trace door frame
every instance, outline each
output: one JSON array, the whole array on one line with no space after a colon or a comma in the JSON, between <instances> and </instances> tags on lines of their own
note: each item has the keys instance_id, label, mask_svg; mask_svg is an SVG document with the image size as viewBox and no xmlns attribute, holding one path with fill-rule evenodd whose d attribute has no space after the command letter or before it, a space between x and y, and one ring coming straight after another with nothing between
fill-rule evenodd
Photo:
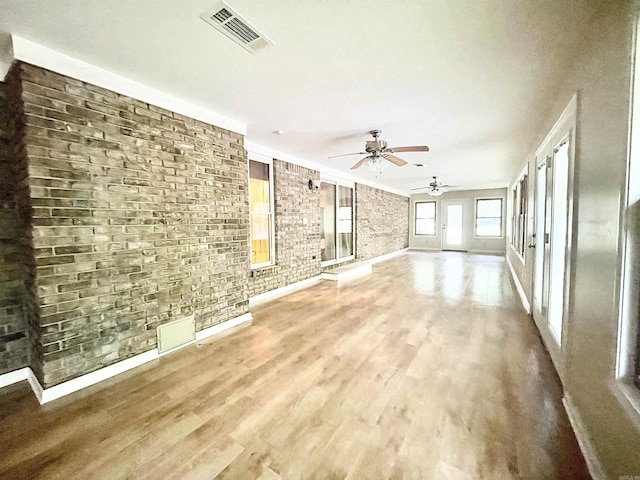
<instances>
[{"instance_id":1,"label":"door frame","mask_svg":"<svg viewBox=\"0 0 640 480\"><path fill-rule=\"evenodd\" d=\"M466 252L468 248L468 233L465 227L465 223L468 207L468 199L453 199L443 199L441 202L441 215L442 223L441 234L442 232L441 241L441 251L455 251ZM462 217L461 221L462 225L462 242L458 248L451 248L451 246L447 246L446 240L448 219L448 205L461 205L462 209Z\"/></svg>"},{"instance_id":2,"label":"door frame","mask_svg":"<svg viewBox=\"0 0 640 480\"><path fill-rule=\"evenodd\" d=\"M573 233L576 228L575 222L577 217L574 213L575 171L576 131L578 94L576 92L571 99L559 118L534 154L536 166L543 160L537 160L549 157L554 158L556 151L565 141L569 141L568 160L566 210L566 223L567 228L564 249L564 257L562 317L561 336L562 341L560 345L549 327L547 314L544 322L540 322L540 316L534 319L544 343L549 353L563 383L566 381L565 364L566 355L570 350L570 337L567 332L571 327L571 320L570 313L573 309L573 287L575 280L575 272L573 256L576 238ZM532 263L531 285L532 305L535 288L536 254ZM537 210L534 210L534 218L537 223ZM534 201L534 209L537 209L538 203ZM536 175L536 193L538 187ZM551 249L555 248L552 242ZM541 239L536 238L536 243Z\"/></svg>"},{"instance_id":3,"label":"door frame","mask_svg":"<svg viewBox=\"0 0 640 480\"><path fill-rule=\"evenodd\" d=\"M532 240L529 245L535 249L533 253L532 284L532 293L531 312L534 319L539 328L547 324L548 293L548 272L545 263L545 254L544 249L547 242L545 231L547 217L548 195L548 166L550 158L545 152L542 156L540 161L536 156L536 166L534 184L535 186L533 202L533 229ZM538 287L538 283L540 283L540 291L537 296ZM544 179L542 179L541 171L544 171ZM544 181L544 186L541 185L541 181Z\"/></svg>"}]
</instances>

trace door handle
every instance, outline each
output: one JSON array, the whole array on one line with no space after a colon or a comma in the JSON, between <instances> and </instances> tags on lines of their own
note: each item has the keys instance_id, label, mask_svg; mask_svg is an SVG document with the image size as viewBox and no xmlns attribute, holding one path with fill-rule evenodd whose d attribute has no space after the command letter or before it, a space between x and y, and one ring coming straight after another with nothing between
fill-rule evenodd
<instances>
[{"instance_id":1,"label":"door handle","mask_svg":"<svg viewBox=\"0 0 640 480\"><path fill-rule=\"evenodd\" d=\"M529 248L531 249L536 247L536 245L534 244L529 244L528 247Z\"/></svg>"}]
</instances>

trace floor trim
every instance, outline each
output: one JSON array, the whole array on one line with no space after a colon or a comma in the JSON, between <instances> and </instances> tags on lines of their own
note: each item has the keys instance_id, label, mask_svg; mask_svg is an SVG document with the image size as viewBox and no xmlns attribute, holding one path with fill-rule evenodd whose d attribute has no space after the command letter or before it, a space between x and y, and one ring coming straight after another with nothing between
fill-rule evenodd
<instances>
[{"instance_id":1,"label":"floor trim","mask_svg":"<svg viewBox=\"0 0 640 480\"><path fill-rule=\"evenodd\" d=\"M25 367L20 369L8 372L0 375L0 388L2 388L21 381L27 380L31 371L30 367Z\"/></svg>"},{"instance_id":2,"label":"floor trim","mask_svg":"<svg viewBox=\"0 0 640 480\"><path fill-rule=\"evenodd\" d=\"M252 314L248 312L242 315L196 332L196 340L159 354L157 348L129 358L49 388L43 388L31 369L28 367L1 375L0 376L0 388L24 380L28 381L40 404L44 404L78 391L132 369L202 340L252 320Z\"/></svg>"},{"instance_id":3,"label":"floor trim","mask_svg":"<svg viewBox=\"0 0 640 480\"><path fill-rule=\"evenodd\" d=\"M404 248L385 254L366 260L368 262L373 264L388 260L389 259L405 254L409 250L409 246Z\"/></svg>"},{"instance_id":4,"label":"floor trim","mask_svg":"<svg viewBox=\"0 0 640 480\"><path fill-rule=\"evenodd\" d=\"M606 476L589 436L578 411L575 407L569 396L565 393L562 402L565 408L566 412L582 453L585 459L589 472L594 480L606 480Z\"/></svg>"},{"instance_id":5,"label":"floor trim","mask_svg":"<svg viewBox=\"0 0 640 480\"><path fill-rule=\"evenodd\" d=\"M298 290L306 288L320 281L321 279L321 274L316 276L287 285L282 287L259 294L249 298L249 307L287 294Z\"/></svg>"},{"instance_id":6,"label":"floor trim","mask_svg":"<svg viewBox=\"0 0 640 480\"><path fill-rule=\"evenodd\" d=\"M531 307L521 283L518 277L515 272L508 255L505 255L506 260L510 270L512 278L516 287L516 289L519 295L523 306L527 314L531 314Z\"/></svg>"}]
</instances>

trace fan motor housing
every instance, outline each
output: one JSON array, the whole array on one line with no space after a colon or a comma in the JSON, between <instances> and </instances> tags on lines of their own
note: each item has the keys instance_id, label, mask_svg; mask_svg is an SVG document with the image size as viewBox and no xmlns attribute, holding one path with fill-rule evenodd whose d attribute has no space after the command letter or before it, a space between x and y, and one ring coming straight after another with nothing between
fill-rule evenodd
<instances>
[{"instance_id":1,"label":"fan motor housing","mask_svg":"<svg viewBox=\"0 0 640 480\"><path fill-rule=\"evenodd\" d=\"M370 153L371 152L379 151L379 150L383 149L387 147L386 141L382 141L376 140L374 141L367 141L365 151Z\"/></svg>"}]
</instances>

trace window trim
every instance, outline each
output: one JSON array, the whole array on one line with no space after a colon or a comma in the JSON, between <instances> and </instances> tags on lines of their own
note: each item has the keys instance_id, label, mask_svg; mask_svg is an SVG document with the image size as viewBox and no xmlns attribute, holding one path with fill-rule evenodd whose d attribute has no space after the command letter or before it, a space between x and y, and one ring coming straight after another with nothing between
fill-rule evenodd
<instances>
[{"instance_id":1,"label":"window trim","mask_svg":"<svg viewBox=\"0 0 640 480\"><path fill-rule=\"evenodd\" d=\"M414 202L414 236L423 237L437 237L437 219L438 215L437 212L438 208L438 204L437 200L420 200ZM433 218L434 222L434 226L433 233L429 234L417 233L417 219L418 221L417 213L418 209L418 205L423 203L434 203L434 216Z\"/></svg>"},{"instance_id":2,"label":"window trim","mask_svg":"<svg viewBox=\"0 0 640 480\"><path fill-rule=\"evenodd\" d=\"M336 258L331 260L321 261L321 268L353 260L356 258L356 195L355 182L348 181L335 177L321 175L321 182L324 183L335 185L336 191L334 208L335 218L335 246ZM350 188L352 192L352 248L353 254L345 257L338 258L338 237L337 226L339 203L339 187L343 187Z\"/></svg>"},{"instance_id":3,"label":"window trim","mask_svg":"<svg viewBox=\"0 0 640 480\"><path fill-rule=\"evenodd\" d=\"M629 135L626 164L626 174L621 195L619 224L620 232L620 248L618 284L618 330L616 350L615 381L617 397L621 399L623 407L627 410L636 425L640 427L640 385L633 381L639 373L636 363L640 354L639 336L640 332L640 293L634 285L640 281L640 266L636 266L638 252L632 250L640 248L640 239L634 239L632 235L640 236L640 229L636 227L636 232L632 231L633 223L629 217L631 213L631 206L635 204L637 209L640 202L640 158L638 154L640 147L640 22L637 17L634 29L634 50L632 57L631 101L629 120Z\"/></svg>"},{"instance_id":4,"label":"window trim","mask_svg":"<svg viewBox=\"0 0 640 480\"><path fill-rule=\"evenodd\" d=\"M509 246L511 250L524 265L526 258L526 240L528 235L527 218L530 208L529 195L530 191L529 170L529 164L527 163L520 172L514 182L511 186L508 193L512 194L512 193L516 192L516 205L511 204L511 214L509 218L510 229L509 234ZM522 223L524 229L523 233L524 239L521 252L519 249L517 244L516 246L514 235L519 232L515 225L516 212L514 210L517 205L518 211L518 216L524 215ZM522 181L527 177L526 209L524 213L520 212L520 207L522 203L521 189Z\"/></svg>"},{"instance_id":5,"label":"window trim","mask_svg":"<svg viewBox=\"0 0 640 480\"><path fill-rule=\"evenodd\" d=\"M474 238L481 239L505 239L505 223L504 219L505 215L505 198L502 196L491 196L489 197L474 197ZM500 235L477 235L478 206L478 202L485 200L500 200ZM483 218L497 218L495 217L480 217Z\"/></svg>"},{"instance_id":6,"label":"window trim","mask_svg":"<svg viewBox=\"0 0 640 480\"><path fill-rule=\"evenodd\" d=\"M270 219L269 224L270 228L269 241L269 261L265 262L255 263L251 263L251 219L252 213L259 213L263 214L266 212L252 212L250 209L251 204L250 195L251 190L248 186L249 210L249 238L250 260L250 269L257 269L272 266L276 264L275 252L276 254L275 242L276 232L275 232L274 189L274 178L273 159L265 156L254 154L249 154L247 164L247 176L248 182L250 185L250 161L266 164L269 166L269 215Z\"/></svg>"}]
</instances>

